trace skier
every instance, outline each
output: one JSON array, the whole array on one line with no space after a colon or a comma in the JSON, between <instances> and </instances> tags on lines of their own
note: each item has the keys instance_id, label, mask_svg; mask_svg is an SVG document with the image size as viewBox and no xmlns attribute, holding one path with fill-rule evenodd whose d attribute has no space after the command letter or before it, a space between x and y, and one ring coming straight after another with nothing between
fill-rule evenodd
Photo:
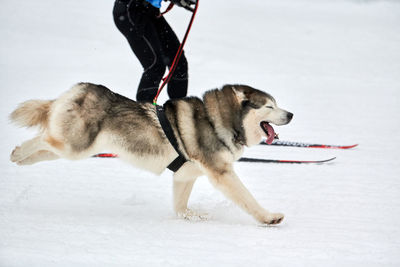
<instances>
[{"instance_id":1,"label":"skier","mask_svg":"<svg viewBox=\"0 0 400 267\"><path fill-rule=\"evenodd\" d=\"M144 70L139 84L136 96L137 101L151 102L157 94L158 87L167 67L170 67L178 50L180 43L176 35L164 17L160 15L161 0L116 0L114 6L113 13L114 21L118 29L127 39L132 50L140 62ZM171 79L168 84L168 94L171 99L184 97L187 95L188 79L188 64L183 52ZM169 0L179 6L191 10L191 5L196 4L196 0Z\"/></svg>"}]
</instances>

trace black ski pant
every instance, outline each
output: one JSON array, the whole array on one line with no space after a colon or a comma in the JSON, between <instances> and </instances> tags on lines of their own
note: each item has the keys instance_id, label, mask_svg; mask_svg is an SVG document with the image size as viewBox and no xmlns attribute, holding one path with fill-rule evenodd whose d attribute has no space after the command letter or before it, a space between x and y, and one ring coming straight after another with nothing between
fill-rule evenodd
<instances>
[{"instance_id":1,"label":"black ski pant","mask_svg":"<svg viewBox=\"0 0 400 267\"><path fill-rule=\"evenodd\" d=\"M180 45L178 38L163 16L159 17L160 11L144 0L117 0L114 5L113 13L114 21L118 29L127 39L132 50L140 62L144 70L139 84L136 96L137 101L142 101L151 102L154 98L156 94L161 80L165 73L166 67L170 68ZM185 97L187 93L188 81L188 64L183 52L178 64L168 85L168 94L171 99Z\"/></svg>"}]
</instances>

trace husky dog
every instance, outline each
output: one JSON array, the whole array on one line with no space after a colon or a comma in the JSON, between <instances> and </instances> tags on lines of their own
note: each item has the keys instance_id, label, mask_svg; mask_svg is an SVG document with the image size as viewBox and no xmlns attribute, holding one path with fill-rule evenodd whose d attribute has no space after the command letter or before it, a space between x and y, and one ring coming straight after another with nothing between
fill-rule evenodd
<instances>
[{"instance_id":1,"label":"husky dog","mask_svg":"<svg viewBox=\"0 0 400 267\"><path fill-rule=\"evenodd\" d=\"M23 103L10 115L11 120L23 127L40 126L40 133L34 138L26 141L12 151L10 159L20 165L32 164L41 161L62 158L74 160L86 158L105 151L116 153L122 159L140 168L159 174L179 155L167 138L158 119L155 106L150 103L139 103L113 92L104 86L87 83L79 83L55 100L30 100ZM266 93L245 85L225 85L224 88L207 91L202 98L192 97L167 101L164 106L165 115L170 124L177 141L179 151L187 160L179 170L173 174L174 209L177 214L185 219L197 215L186 207L195 179L202 175L208 176L210 182L226 196L261 223L266 224L279 224L285 215L278 213L272 213L263 208L254 198L241 182L233 170L233 162L242 156L244 147L258 144L264 135L270 144L275 136L274 130L270 124L281 125L288 124L294 115L278 107L274 98Z\"/></svg>"}]
</instances>

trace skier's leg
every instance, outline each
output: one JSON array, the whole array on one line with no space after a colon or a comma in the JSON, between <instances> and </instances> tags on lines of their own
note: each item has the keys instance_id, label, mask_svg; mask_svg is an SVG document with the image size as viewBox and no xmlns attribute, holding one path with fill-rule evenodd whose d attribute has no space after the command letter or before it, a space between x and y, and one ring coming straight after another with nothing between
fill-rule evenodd
<instances>
[{"instance_id":1,"label":"skier's leg","mask_svg":"<svg viewBox=\"0 0 400 267\"><path fill-rule=\"evenodd\" d=\"M157 14L158 10L150 5L143 6L139 4L132 6L128 6L126 2L116 1L113 12L115 24L120 31L127 39L133 52L139 60L144 70L138 87L137 96L137 101L147 101L151 102L155 96L161 80L165 72L166 66L163 60L163 55L161 51L158 33L153 25Z\"/></svg>"}]
</instances>

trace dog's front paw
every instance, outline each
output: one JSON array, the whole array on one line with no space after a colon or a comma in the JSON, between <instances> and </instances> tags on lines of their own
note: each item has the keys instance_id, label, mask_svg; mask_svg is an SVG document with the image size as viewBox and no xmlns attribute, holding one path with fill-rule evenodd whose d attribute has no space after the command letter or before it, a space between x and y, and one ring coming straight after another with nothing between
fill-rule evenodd
<instances>
[{"instance_id":1,"label":"dog's front paw","mask_svg":"<svg viewBox=\"0 0 400 267\"><path fill-rule=\"evenodd\" d=\"M267 215L262 218L261 223L269 225L273 225L281 223L284 218L284 214L278 213L268 213Z\"/></svg>"},{"instance_id":2,"label":"dog's front paw","mask_svg":"<svg viewBox=\"0 0 400 267\"><path fill-rule=\"evenodd\" d=\"M208 214L201 214L189 209L186 209L186 210L178 212L177 211L177 216L180 218L187 220L194 221L200 221L207 220L208 218Z\"/></svg>"},{"instance_id":3,"label":"dog's front paw","mask_svg":"<svg viewBox=\"0 0 400 267\"><path fill-rule=\"evenodd\" d=\"M13 162L17 162L23 160L23 158L22 151L20 146L16 146L12 152L10 156L10 160Z\"/></svg>"}]
</instances>

